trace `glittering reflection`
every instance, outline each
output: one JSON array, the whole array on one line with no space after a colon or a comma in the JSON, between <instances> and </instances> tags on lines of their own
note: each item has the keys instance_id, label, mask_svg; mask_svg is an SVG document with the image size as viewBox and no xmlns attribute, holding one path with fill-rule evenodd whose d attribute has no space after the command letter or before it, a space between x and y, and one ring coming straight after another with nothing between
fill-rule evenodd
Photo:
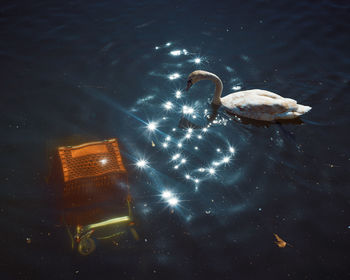
<instances>
[{"instance_id":1,"label":"glittering reflection","mask_svg":"<svg viewBox=\"0 0 350 280\"><path fill-rule=\"evenodd\" d=\"M161 195L163 199L168 199L172 197L173 195L174 194L170 191L168 190L164 190L166 191L163 191Z\"/></svg>"},{"instance_id":2,"label":"glittering reflection","mask_svg":"<svg viewBox=\"0 0 350 280\"><path fill-rule=\"evenodd\" d=\"M216 171L214 168L208 168L208 173L211 175L215 175Z\"/></svg>"},{"instance_id":3,"label":"glittering reflection","mask_svg":"<svg viewBox=\"0 0 350 280\"><path fill-rule=\"evenodd\" d=\"M189 106L184 105L182 108L183 114L193 114L194 112L194 108L193 108Z\"/></svg>"},{"instance_id":4,"label":"glittering reflection","mask_svg":"<svg viewBox=\"0 0 350 280\"><path fill-rule=\"evenodd\" d=\"M179 90L178 89L175 93L175 97L178 99L182 97L182 92Z\"/></svg>"},{"instance_id":5,"label":"glittering reflection","mask_svg":"<svg viewBox=\"0 0 350 280\"><path fill-rule=\"evenodd\" d=\"M169 206L174 207L178 205L179 201L178 197L172 192L168 190L164 190L161 194L161 196L165 202L167 202Z\"/></svg>"},{"instance_id":6,"label":"glittering reflection","mask_svg":"<svg viewBox=\"0 0 350 280\"><path fill-rule=\"evenodd\" d=\"M173 161L179 159L181 155L182 154L178 153L174 155L173 154L172 159Z\"/></svg>"},{"instance_id":7,"label":"glittering reflection","mask_svg":"<svg viewBox=\"0 0 350 280\"><path fill-rule=\"evenodd\" d=\"M163 106L166 110L171 110L174 106L172 102L168 101L164 103Z\"/></svg>"},{"instance_id":8,"label":"glittering reflection","mask_svg":"<svg viewBox=\"0 0 350 280\"><path fill-rule=\"evenodd\" d=\"M178 73L177 72L173 73L168 76L169 80L174 80L179 78L182 76Z\"/></svg>"},{"instance_id":9,"label":"glittering reflection","mask_svg":"<svg viewBox=\"0 0 350 280\"><path fill-rule=\"evenodd\" d=\"M175 56L180 56L182 54L181 50L174 50L170 52L170 55Z\"/></svg>"},{"instance_id":10,"label":"glittering reflection","mask_svg":"<svg viewBox=\"0 0 350 280\"><path fill-rule=\"evenodd\" d=\"M162 144L163 148L168 148L169 146L169 144L168 143L164 143Z\"/></svg>"},{"instance_id":11,"label":"glittering reflection","mask_svg":"<svg viewBox=\"0 0 350 280\"><path fill-rule=\"evenodd\" d=\"M148 166L148 162L144 159L140 159L136 162L136 166L141 169L143 169L147 167Z\"/></svg>"},{"instance_id":12,"label":"glittering reflection","mask_svg":"<svg viewBox=\"0 0 350 280\"><path fill-rule=\"evenodd\" d=\"M150 213L150 209L156 210L159 204L171 209L186 222L188 216L192 220L199 215L205 215L205 211L210 211L211 217L217 213L213 203L209 199L212 193L208 192L214 184L226 184L228 177L233 178L235 174L239 172L234 160L236 154L235 147L237 138L227 139L227 134L221 129L225 123L225 116L220 116L212 124L208 117L212 112L212 108L207 105L206 100L196 95L190 95L183 90L186 84L185 77L188 71L184 68L194 69L208 62L206 58L174 43L172 44L159 44L157 51L153 51L154 55L160 54L168 60L161 67L157 67L149 74L155 79L161 77L166 85L162 85L154 91L149 92L154 97L147 101L147 108L143 107L144 102L140 100L138 104L134 105L140 122L137 137L144 137L144 145L139 147L143 156L135 156L135 166L143 171L138 176L145 176L147 181L153 192L147 198L147 206L144 211ZM231 82L230 86L239 85L239 81ZM150 164L144 159L152 159ZM230 184L230 188L234 189L234 184ZM152 203L154 197L158 200ZM192 207L194 202L197 207Z\"/></svg>"},{"instance_id":13,"label":"glittering reflection","mask_svg":"<svg viewBox=\"0 0 350 280\"><path fill-rule=\"evenodd\" d=\"M147 129L150 131L155 131L157 128L157 123L155 122L149 122L147 125Z\"/></svg>"},{"instance_id":14,"label":"glittering reflection","mask_svg":"<svg viewBox=\"0 0 350 280\"><path fill-rule=\"evenodd\" d=\"M208 61L206 57L198 56L198 55L193 58L194 59L189 60L189 62L195 65L199 66L203 64L204 62L207 63Z\"/></svg>"},{"instance_id":15,"label":"glittering reflection","mask_svg":"<svg viewBox=\"0 0 350 280\"><path fill-rule=\"evenodd\" d=\"M179 201L178 198L174 197L173 197L169 199L168 202L170 206L176 206L177 205Z\"/></svg>"},{"instance_id":16,"label":"glittering reflection","mask_svg":"<svg viewBox=\"0 0 350 280\"><path fill-rule=\"evenodd\" d=\"M233 86L232 89L238 91L239 89L240 91L242 87L239 85L235 85L237 86Z\"/></svg>"},{"instance_id":17,"label":"glittering reflection","mask_svg":"<svg viewBox=\"0 0 350 280\"><path fill-rule=\"evenodd\" d=\"M195 58L194 61L195 64L200 64L201 63L201 59L199 58Z\"/></svg>"}]
</instances>

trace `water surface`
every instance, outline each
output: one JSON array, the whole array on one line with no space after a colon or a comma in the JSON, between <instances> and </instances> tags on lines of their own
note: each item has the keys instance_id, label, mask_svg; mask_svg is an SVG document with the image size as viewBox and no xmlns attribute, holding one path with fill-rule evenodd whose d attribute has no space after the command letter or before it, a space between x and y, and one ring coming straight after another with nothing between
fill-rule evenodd
<instances>
[{"instance_id":1,"label":"water surface","mask_svg":"<svg viewBox=\"0 0 350 280\"><path fill-rule=\"evenodd\" d=\"M207 1L134 1L36 1L32 2L8 1L0 4L1 114L1 201L0 212L2 223L0 268L2 279L108 279L116 277L124 279L347 279L349 275L349 132L349 96L350 42L348 38L350 5L345 1L324 0L313 3L306 1L226 1L218 3ZM134 202L140 241L136 242L130 237L124 238L117 247L110 243L99 244L92 255L83 257L71 251L67 233L61 222L56 194L46 180L50 171L50 155L56 146L114 138L119 139L130 177L129 181ZM258 88L269 90L313 107L300 124L280 124L262 125L243 123L220 109L216 123L204 131L211 108L209 102L214 89L210 81L197 84L188 93L183 91L187 75L198 68L216 73L224 83L224 95L239 90ZM161 195L164 190L171 190L179 203L172 207ZM274 245L274 232L292 245L282 249ZM191 131L178 124L184 117L198 128ZM145 168L138 168L137 163L141 158L147 161Z\"/></svg>"}]
</instances>

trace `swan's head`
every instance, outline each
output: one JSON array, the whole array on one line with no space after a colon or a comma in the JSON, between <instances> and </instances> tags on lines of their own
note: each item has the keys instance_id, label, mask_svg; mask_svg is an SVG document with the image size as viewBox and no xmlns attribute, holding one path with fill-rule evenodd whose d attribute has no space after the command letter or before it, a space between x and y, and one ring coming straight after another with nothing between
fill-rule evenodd
<instances>
[{"instance_id":1,"label":"swan's head","mask_svg":"<svg viewBox=\"0 0 350 280\"><path fill-rule=\"evenodd\" d=\"M196 70L190 74L189 75L187 79L187 84L186 91L190 89L190 87L199 81L205 79L207 79L207 74L208 72L200 70Z\"/></svg>"}]
</instances>

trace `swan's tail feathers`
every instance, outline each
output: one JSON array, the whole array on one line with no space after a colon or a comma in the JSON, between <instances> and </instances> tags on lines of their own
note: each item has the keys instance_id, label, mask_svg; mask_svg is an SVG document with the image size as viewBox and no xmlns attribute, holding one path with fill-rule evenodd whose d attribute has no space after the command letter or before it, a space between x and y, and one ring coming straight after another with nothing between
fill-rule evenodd
<instances>
[{"instance_id":1,"label":"swan's tail feathers","mask_svg":"<svg viewBox=\"0 0 350 280\"><path fill-rule=\"evenodd\" d=\"M292 108L289 110L283 113L276 115L276 119L292 119L297 118L302 115L306 113L312 109L312 107L298 104L296 104L296 107Z\"/></svg>"},{"instance_id":2,"label":"swan's tail feathers","mask_svg":"<svg viewBox=\"0 0 350 280\"><path fill-rule=\"evenodd\" d=\"M305 113L309 112L312 108L313 107L303 105L297 104L297 109L295 113L299 115L305 114Z\"/></svg>"}]
</instances>

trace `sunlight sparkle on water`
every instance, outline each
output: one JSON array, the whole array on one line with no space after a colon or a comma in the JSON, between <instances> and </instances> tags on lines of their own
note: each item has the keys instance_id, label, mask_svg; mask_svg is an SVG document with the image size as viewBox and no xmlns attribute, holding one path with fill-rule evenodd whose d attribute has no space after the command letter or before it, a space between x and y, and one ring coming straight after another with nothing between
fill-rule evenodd
<instances>
[{"instance_id":1,"label":"sunlight sparkle on water","mask_svg":"<svg viewBox=\"0 0 350 280\"><path fill-rule=\"evenodd\" d=\"M237 85L235 86L233 86L232 89L235 90L240 90L241 88L241 86Z\"/></svg>"},{"instance_id":2,"label":"sunlight sparkle on water","mask_svg":"<svg viewBox=\"0 0 350 280\"><path fill-rule=\"evenodd\" d=\"M230 161L230 157L224 157L222 160L223 163L228 163Z\"/></svg>"},{"instance_id":3,"label":"sunlight sparkle on water","mask_svg":"<svg viewBox=\"0 0 350 280\"><path fill-rule=\"evenodd\" d=\"M168 202L170 206L176 206L178 204L179 200L175 197L172 197L166 201Z\"/></svg>"},{"instance_id":4,"label":"sunlight sparkle on water","mask_svg":"<svg viewBox=\"0 0 350 280\"><path fill-rule=\"evenodd\" d=\"M147 124L147 128L149 131L153 131L156 130L157 126L158 125L154 122L150 122Z\"/></svg>"},{"instance_id":5,"label":"sunlight sparkle on water","mask_svg":"<svg viewBox=\"0 0 350 280\"><path fill-rule=\"evenodd\" d=\"M167 101L167 102L163 104L163 107L167 110L171 110L173 107L173 103L169 101Z\"/></svg>"},{"instance_id":6,"label":"sunlight sparkle on water","mask_svg":"<svg viewBox=\"0 0 350 280\"><path fill-rule=\"evenodd\" d=\"M181 54L181 50L173 50L175 51L171 51L170 54L173 56L180 56Z\"/></svg>"},{"instance_id":7,"label":"sunlight sparkle on water","mask_svg":"<svg viewBox=\"0 0 350 280\"><path fill-rule=\"evenodd\" d=\"M163 199L167 199L173 197L173 193L171 191L167 190L166 190L164 191L163 191L161 195Z\"/></svg>"},{"instance_id":8,"label":"sunlight sparkle on water","mask_svg":"<svg viewBox=\"0 0 350 280\"><path fill-rule=\"evenodd\" d=\"M229 148L230 153L233 153L231 154L235 153L235 149L232 147Z\"/></svg>"},{"instance_id":9,"label":"sunlight sparkle on water","mask_svg":"<svg viewBox=\"0 0 350 280\"><path fill-rule=\"evenodd\" d=\"M199 58L195 58L194 61L196 64L200 64L201 63L201 59Z\"/></svg>"},{"instance_id":10,"label":"sunlight sparkle on water","mask_svg":"<svg viewBox=\"0 0 350 280\"><path fill-rule=\"evenodd\" d=\"M179 99L180 97L181 99L182 93L182 92L178 90L178 91L175 92L175 97Z\"/></svg>"},{"instance_id":11,"label":"sunlight sparkle on water","mask_svg":"<svg viewBox=\"0 0 350 280\"><path fill-rule=\"evenodd\" d=\"M137 167L141 168L145 168L147 166L148 162L146 160L142 159L138 160L136 163Z\"/></svg>"},{"instance_id":12,"label":"sunlight sparkle on water","mask_svg":"<svg viewBox=\"0 0 350 280\"><path fill-rule=\"evenodd\" d=\"M184 105L183 108L183 113L186 114L193 114L194 113L194 109L191 107Z\"/></svg>"},{"instance_id":13,"label":"sunlight sparkle on water","mask_svg":"<svg viewBox=\"0 0 350 280\"><path fill-rule=\"evenodd\" d=\"M216 172L217 171L213 168L209 168L208 170L209 174L214 175Z\"/></svg>"},{"instance_id":14,"label":"sunlight sparkle on water","mask_svg":"<svg viewBox=\"0 0 350 280\"><path fill-rule=\"evenodd\" d=\"M180 78L180 74L178 73L174 73L172 74L171 74L167 77L171 80L174 80Z\"/></svg>"},{"instance_id":15,"label":"sunlight sparkle on water","mask_svg":"<svg viewBox=\"0 0 350 280\"><path fill-rule=\"evenodd\" d=\"M172 160L178 160L176 159L180 158L181 155L178 153L174 155L173 154Z\"/></svg>"}]
</instances>

